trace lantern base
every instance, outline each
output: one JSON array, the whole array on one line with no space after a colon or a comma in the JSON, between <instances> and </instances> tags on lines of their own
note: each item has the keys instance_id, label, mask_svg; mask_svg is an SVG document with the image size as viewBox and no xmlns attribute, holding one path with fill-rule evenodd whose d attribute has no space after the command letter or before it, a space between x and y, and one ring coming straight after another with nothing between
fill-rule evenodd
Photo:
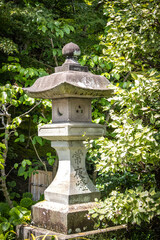
<instances>
[{"instance_id":1,"label":"lantern base","mask_svg":"<svg viewBox=\"0 0 160 240\"><path fill-rule=\"evenodd\" d=\"M51 238L51 236L55 236L57 240L79 239L83 238L86 239L86 238L91 236L92 238L100 234L102 240L108 238L109 231L110 232L118 231L120 234L122 231L125 232L127 228L127 225L122 225L104 228L105 229L99 229L85 232L81 233L69 234L63 234L47 230L48 229L38 228L31 225L19 225L16 227L17 235L17 239L20 240L31 239L31 234L33 234L35 238L36 237L45 237L45 240L50 240Z\"/></svg>"},{"instance_id":2,"label":"lantern base","mask_svg":"<svg viewBox=\"0 0 160 240\"><path fill-rule=\"evenodd\" d=\"M41 227L46 229L60 233L66 234L70 234L87 231L92 230L94 225L94 222L87 217L88 211L92 209L98 205L94 202L80 204L66 205L53 202L45 201L43 201L38 203L32 207L32 220L33 224L37 227Z\"/></svg>"}]
</instances>

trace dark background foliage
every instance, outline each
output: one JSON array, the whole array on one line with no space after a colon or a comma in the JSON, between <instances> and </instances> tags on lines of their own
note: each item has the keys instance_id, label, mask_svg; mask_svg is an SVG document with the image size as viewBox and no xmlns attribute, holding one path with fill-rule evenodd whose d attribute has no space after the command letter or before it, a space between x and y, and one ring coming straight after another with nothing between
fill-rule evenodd
<instances>
[{"instance_id":1,"label":"dark background foliage","mask_svg":"<svg viewBox=\"0 0 160 240\"><path fill-rule=\"evenodd\" d=\"M128 223L128 231L119 235L115 233L111 234L107 239L159 239L159 213L160 168L159 161L160 156L159 149L160 137L159 128L160 124L159 117L160 105L159 92L160 42L159 38L160 26L159 0L131 1L127 0L95 1L83 0L79 1L73 0L68 1L60 0L41 0L37 1L29 0L17 0L13 1L0 0L0 7L0 86L1 124L0 128L2 141L0 146L1 192L0 201L7 201L10 206L16 207L11 213L9 208L0 218L1 228L5 234L17 224L23 221L29 221L27 210L21 209L26 207L30 210L30 205L26 206L26 198L30 198L29 203L34 204L31 200L32 196L23 196L24 192L28 191L28 178L39 169L55 170L57 163L57 157L49 142L37 137L37 125L51 122L51 104L50 100L31 99L22 91L22 87L31 86L37 78L54 72L54 67L62 65L64 61L61 50L65 44L72 41L80 46L82 54L79 59L80 64L88 66L90 71L107 77L117 88L115 97L111 99L94 99L92 103L92 122L105 124L107 129L105 138L88 143L89 149L86 162L89 175L102 193L103 206L100 213L96 210L91 214L97 225L103 227L115 224ZM114 205L110 206L111 216L106 210L111 201ZM12 225L5 220L11 216ZM9 205L0 204L2 210ZM24 212L23 218L19 214L20 210ZM121 211L121 216L117 215L117 211Z\"/></svg>"}]
</instances>

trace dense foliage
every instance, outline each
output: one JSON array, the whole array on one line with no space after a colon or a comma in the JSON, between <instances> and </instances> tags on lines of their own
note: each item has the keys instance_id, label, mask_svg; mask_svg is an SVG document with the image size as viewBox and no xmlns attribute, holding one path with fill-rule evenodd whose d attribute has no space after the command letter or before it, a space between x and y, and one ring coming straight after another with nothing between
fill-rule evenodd
<instances>
[{"instance_id":1,"label":"dense foliage","mask_svg":"<svg viewBox=\"0 0 160 240\"><path fill-rule=\"evenodd\" d=\"M32 201L32 194L28 193L24 193L22 198L19 204L18 203L14 201L13 203L13 207L11 210L7 203L0 202L0 239L2 240L11 239L15 239L16 237L15 226L17 226L19 224L24 224L29 223L31 218L31 214L30 210L31 206L32 205L36 202Z\"/></svg>"},{"instance_id":2,"label":"dense foliage","mask_svg":"<svg viewBox=\"0 0 160 240\"><path fill-rule=\"evenodd\" d=\"M112 128L111 133L108 133L108 137L97 140L96 143L97 148L93 151L91 151L92 156L96 157L97 169L99 172L99 186L104 192L108 192L109 196L105 199L100 208L93 215L93 217L97 217L100 213L100 220L105 218L117 224L126 223L135 223L139 225L144 221L150 222L151 219L160 214L159 170L160 152L159 144L160 140L159 128L160 124L159 117L160 119L159 111L160 105L157 99L159 98L160 90L160 84L155 72L151 72L150 75L154 75L147 78L142 75L133 74L135 81L130 88L126 90L118 89L114 98L109 99L107 110L111 108L110 113L111 120L108 124L108 128ZM107 175L111 176L109 182L113 184L116 179L117 181L116 185L109 186L106 180ZM121 178L123 178L123 182L119 184Z\"/></svg>"},{"instance_id":3,"label":"dense foliage","mask_svg":"<svg viewBox=\"0 0 160 240\"><path fill-rule=\"evenodd\" d=\"M103 138L96 141L90 142L91 151L89 156L96 162L97 170L99 175L98 182L99 188L103 191L104 201L101 202L100 208L91 212L93 218L98 218L98 222L97 226L101 225L128 223L126 224L142 225L146 222L150 223L151 230L155 225L155 221L159 222L160 207L160 177L160 150L159 146L160 140L160 93L159 54L160 52L158 36L160 28L160 18L158 1L131 1L108 1L104 7L104 13L108 18L104 35L100 37L104 56L98 58L107 62L105 75L116 83L115 96L108 100L104 108L107 112L107 138ZM159 230L156 228L155 232L150 237L150 239L159 239ZM147 239L147 233L142 237Z\"/></svg>"},{"instance_id":4,"label":"dense foliage","mask_svg":"<svg viewBox=\"0 0 160 240\"><path fill-rule=\"evenodd\" d=\"M160 79L159 68L160 42L159 38L160 26L160 8L158 0L130 0L90 1L85 0L75 1L39 0L35 1L29 0L0 0L0 7L0 59L1 63L0 70L1 79L0 88L0 117L1 121L0 166L1 175L0 176L2 196L0 200L8 203L0 203L0 208L2 212L0 216L0 236L6 239L11 239L17 221L22 223L29 214L28 210L33 202L30 196L20 197L25 189L21 187L21 183L40 168L47 170L48 166L53 165L56 158L55 154L46 141L37 136L37 126L51 121L51 102L47 100L31 99L23 92L22 87L31 86L38 77L50 74L54 71L54 67L60 65L64 62L61 51L62 47L68 42L72 41L78 44L83 52L79 62L83 65L88 65L91 72L105 75L115 86L115 95L109 99L93 100L92 106L93 122L106 124L107 129L105 137L88 143L89 152L87 160L89 172L96 182L103 195L100 204L100 208L89 214L95 219L97 227L118 224L127 223L129 227L129 233L121 238L115 235L109 239L158 239L160 235L158 226L160 210L160 131ZM96 166L97 171L93 172Z\"/></svg>"}]
</instances>

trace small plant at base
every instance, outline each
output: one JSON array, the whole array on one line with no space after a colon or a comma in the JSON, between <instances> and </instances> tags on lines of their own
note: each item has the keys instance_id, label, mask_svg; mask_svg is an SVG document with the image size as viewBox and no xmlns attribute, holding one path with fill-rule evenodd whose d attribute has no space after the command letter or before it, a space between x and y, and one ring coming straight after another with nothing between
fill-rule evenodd
<instances>
[{"instance_id":1,"label":"small plant at base","mask_svg":"<svg viewBox=\"0 0 160 240\"><path fill-rule=\"evenodd\" d=\"M34 203L31 198L26 198L28 197L21 199L20 204L20 206L24 207L28 209L31 209L31 207L33 204Z\"/></svg>"},{"instance_id":2,"label":"small plant at base","mask_svg":"<svg viewBox=\"0 0 160 240\"><path fill-rule=\"evenodd\" d=\"M50 240L58 240L58 237L55 235L48 235L48 234L37 236L36 237L32 234L31 233L32 240L45 240L47 236L48 237L52 237L51 238ZM73 240L75 239L79 240L77 239L89 240L90 240L90 239L83 237L75 237L77 238L73 238ZM29 239L24 239L27 240L31 240Z\"/></svg>"},{"instance_id":3,"label":"small plant at base","mask_svg":"<svg viewBox=\"0 0 160 240\"><path fill-rule=\"evenodd\" d=\"M55 235L47 235L49 234L41 235L36 237L32 234L31 233L32 240L39 240L37 239L41 240L45 240L47 236L48 237L52 237L51 238L50 240L58 240L57 236ZM27 240L31 240L29 239L24 239Z\"/></svg>"},{"instance_id":4,"label":"small plant at base","mask_svg":"<svg viewBox=\"0 0 160 240\"><path fill-rule=\"evenodd\" d=\"M0 233L0 240L5 240L9 239L10 240L14 240L16 235L16 232L12 231L14 230L10 230L5 233L1 233L1 230Z\"/></svg>"},{"instance_id":5,"label":"small plant at base","mask_svg":"<svg viewBox=\"0 0 160 240\"><path fill-rule=\"evenodd\" d=\"M32 199L33 198L33 194L29 192L25 192L27 193L23 193L23 198L28 198Z\"/></svg>"}]
</instances>

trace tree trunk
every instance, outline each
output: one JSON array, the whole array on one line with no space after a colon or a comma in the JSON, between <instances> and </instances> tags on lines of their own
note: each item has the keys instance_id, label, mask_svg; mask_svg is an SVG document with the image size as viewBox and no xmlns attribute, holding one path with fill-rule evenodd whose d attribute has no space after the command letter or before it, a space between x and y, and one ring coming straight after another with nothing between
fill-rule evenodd
<instances>
[{"instance_id":1,"label":"tree trunk","mask_svg":"<svg viewBox=\"0 0 160 240\"><path fill-rule=\"evenodd\" d=\"M6 175L5 170L7 155L8 151L8 147L9 133L9 129L7 129L7 127L10 123L11 119L10 121L10 116L7 112L6 116L7 118L7 124L5 126L5 135L3 141L5 145L5 148L3 152L3 157L4 161L3 165L4 167L5 168L1 169L1 179L0 177L1 183L1 189L5 198L7 203L8 203L11 208L13 207L13 204L10 198L10 196L7 188L6 179Z\"/></svg>"},{"instance_id":2,"label":"tree trunk","mask_svg":"<svg viewBox=\"0 0 160 240\"><path fill-rule=\"evenodd\" d=\"M5 165L3 170L2 168L1 171L1 189L5 198L7 203L9 204L10 208L14 207L13 206L13 204L10 198L6 183L6 178L5 169Z\"/></svg>"}]
</instances>

